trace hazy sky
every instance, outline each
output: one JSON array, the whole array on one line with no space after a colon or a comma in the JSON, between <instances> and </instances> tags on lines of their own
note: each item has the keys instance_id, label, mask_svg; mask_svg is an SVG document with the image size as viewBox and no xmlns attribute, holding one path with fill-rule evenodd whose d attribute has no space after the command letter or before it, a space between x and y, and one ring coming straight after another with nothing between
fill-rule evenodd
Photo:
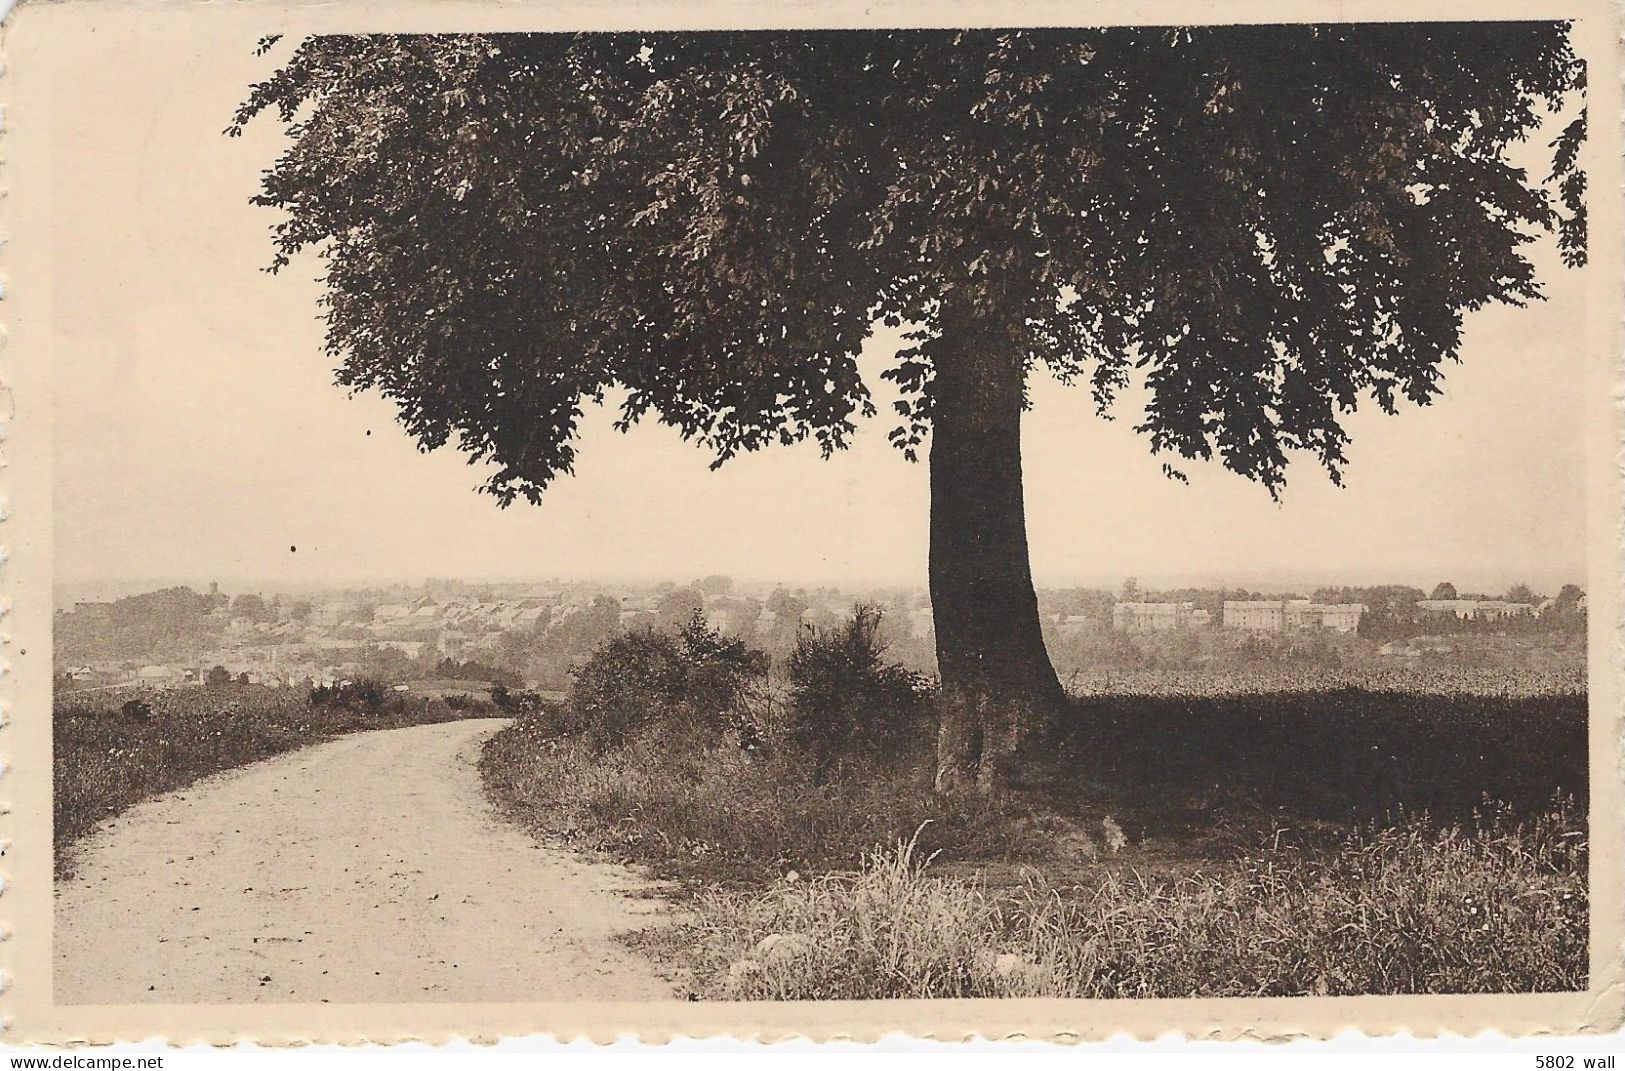
<instances>
[{"instance_id":1,"label":"hazy sky","mask_svg":"<svg viewBox=\"0 0 1625 1071\"><path fill-rule=\"evenodd\" d=\"M558 482L540 506L499 510L459 455L418 453L377 397L347 398L320 351L314 258L268 276L270 212L246 204L282 139L275 123L260 122L240 141L220 136L247 83L269 73L271 61L252 57L253 40L211 39L208 53L162 40L167 21L153 20L148 40L107 34L57 58L80 91L55 117L55 570L59 584L117 580L301 586L365 578L607 576L688 578L714 572L764 579L924 582L927 522L927 474L887 445L885 416L863 428L853 449L825 463L813 447L769 450L709 472L707 454L654 424L620 436L603 412L586 421L576 475ZM1253 578L1436 581L1500 590L1520 578L1548 587L1584 576L1582 275L1559 268L1548 242L1536 252L1552 300L1524 310L1498 308L1470 316L1463 364L1448 371L1445 396L1431 408L1355 417L1346 488L1334 488L1307 457L1295 465L1281 505L1238 476L1194 466L1189 487L1164 479L1125 406L1114 423L1095 418L1086 391L1038 383L1024 438L1033 565L1039 584ZM886 345L878 338L865 366L873 389Z\"/></svg>"}]
</instances>

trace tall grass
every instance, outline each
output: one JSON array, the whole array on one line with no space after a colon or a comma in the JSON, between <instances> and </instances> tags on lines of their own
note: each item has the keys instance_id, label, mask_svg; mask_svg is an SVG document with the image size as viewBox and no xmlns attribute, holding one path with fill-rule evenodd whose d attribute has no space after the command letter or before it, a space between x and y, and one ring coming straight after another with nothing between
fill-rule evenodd
<instances>
[{"instance_id":1,"label":"tall grass","mask_svg":"<svg viewBox=\"0 0 1625 1071\"><path fill-rule=\"evenodd\" d=\"M684 939L703 956L696 991L703 997L733 999L813 999L993 997L1205 997L1557 991L1585 988L1587 957L1586 842L1571 809L1560 807L1528 824L1436 829L1414 819L1390 828L1363 828L1315 851L1274 845L1217 872L1164 881L1109 875L1093 888L1056 888L1035 871L1020 887L1002 891L933 875L913 840L870 856L860 873L781 883L754 894L708 892L697 901L698 922Z\"/></svg>"}]
</instances>

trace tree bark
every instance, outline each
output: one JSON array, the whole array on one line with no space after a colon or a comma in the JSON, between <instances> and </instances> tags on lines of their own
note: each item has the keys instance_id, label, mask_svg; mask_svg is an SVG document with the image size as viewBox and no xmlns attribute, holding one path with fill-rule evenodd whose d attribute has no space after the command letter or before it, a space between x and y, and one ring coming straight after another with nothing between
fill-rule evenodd
<instances>
[{"instance_id":1,"label":"tree bark","mask_svg":"<svg viewBox=\"0 0 1625 1071\"><path fill-rule=\"evenodd\" d=\"M929 577L941 686L936 786L939 792L999 794L1009 785L1019 743L1059 708L1062 690L1043 643L1026 537L1020 435L1025 373L1020 356L991 331L956 330L952 350L935 358L929 462L931 487Z\"/></svg>"}]
</instances>

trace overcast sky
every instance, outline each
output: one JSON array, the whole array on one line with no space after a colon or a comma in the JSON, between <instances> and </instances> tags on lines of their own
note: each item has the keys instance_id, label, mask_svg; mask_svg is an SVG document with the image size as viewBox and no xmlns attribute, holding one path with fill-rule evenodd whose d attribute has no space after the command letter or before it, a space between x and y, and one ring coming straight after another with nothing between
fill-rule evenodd
<instances>
[{"instance_id":1,"label":"overcast sky","mask_svg":"<svg viewBox=\"0 0 1625 1071\"><path fill-rule=\"evenodd\" d=\"M219 135L248 83L269 73L269 61L252 57L253 40L214 39L208 53L166 42L156 19L148 41L105 35L57 58L79 87L72 106L55 117L55 565L57 582L153 581L296 587L382 577L694 577L715 572L766 580L924 583L927 527L927 474L887 445L885 416L864 426L853 449L825 463L812 446L753 454L712 473L706 454L653 424L618 435L604 412L587 420L575 477L562 479L539 507L498 508L457 454L419 454L377 397L346 398L321 352L313 258L268 276L270 212L246 204L282 136L274 122L260 122L240 141ZM1463 364L1448 371L1445 396L1430 408L1355 417L1346 488L1334 488L1307 457L1294 466L1282 504L1236 476L1195 466L1188 487L1165 479L1125 407L1111 424L1094 417L1086 391L1039 382L1023 434L1033 563L1038 584L1209 581L1440 581L1497 591L1520 579L1548 588L1584 577L1582 275L1559 268L1548 242L1536 252L1552 300L1525 310L1497 308L1470 316ZM877 337L864 365L873 389L891 339Z\"/></svg>"}]
</instances>

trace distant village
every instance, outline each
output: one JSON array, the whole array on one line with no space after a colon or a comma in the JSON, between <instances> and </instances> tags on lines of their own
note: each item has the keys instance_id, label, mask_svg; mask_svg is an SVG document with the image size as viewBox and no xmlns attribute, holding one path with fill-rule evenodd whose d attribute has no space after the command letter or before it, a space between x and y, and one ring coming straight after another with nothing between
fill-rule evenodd
<instances>
[{"instance_id":1,"label":"distant village","mask_svg":"<svg viewBox=\"0 0 1625 1071\"><path fill-rule=\"evenodd\" d=\"M771 650L786 650L802 629L832 626L860 603L882 608L886 638L905 663L928 666L934 655L931 611L925 592L914 590L853 591L738 587L727 577L710 577L683 587L671 583L617 587L579 583L463 585L454 582L328 593L319 599L254 593L228 596L213 584L206 594L179 587L111 601L80 601L57 612L55 665L60 686L76 689L142 686L162 689L223 680L273 686L331 686L366 675L400 679L473 673L546 689L566 687L569 669L616 629L681 626L698 616L709 628ZM1229 598L1216 591L1143 594L1131 580L1120 593L1085 590L1039 592L1045 630L1055 646L1100 637L1209 632L1245 637L1372 636L1384 656L1416 656L1429 646L1414 637L1467 630L1583 621L1587 597L1573 584L1554 597L1540 597L1521 586L1506 597L1458 597L1450 585L1440 585L1430 597L1408 588L1335 589L1341 595L1365 593L1370 602L1307 597Z\"/></svg>"}]
</instances>

